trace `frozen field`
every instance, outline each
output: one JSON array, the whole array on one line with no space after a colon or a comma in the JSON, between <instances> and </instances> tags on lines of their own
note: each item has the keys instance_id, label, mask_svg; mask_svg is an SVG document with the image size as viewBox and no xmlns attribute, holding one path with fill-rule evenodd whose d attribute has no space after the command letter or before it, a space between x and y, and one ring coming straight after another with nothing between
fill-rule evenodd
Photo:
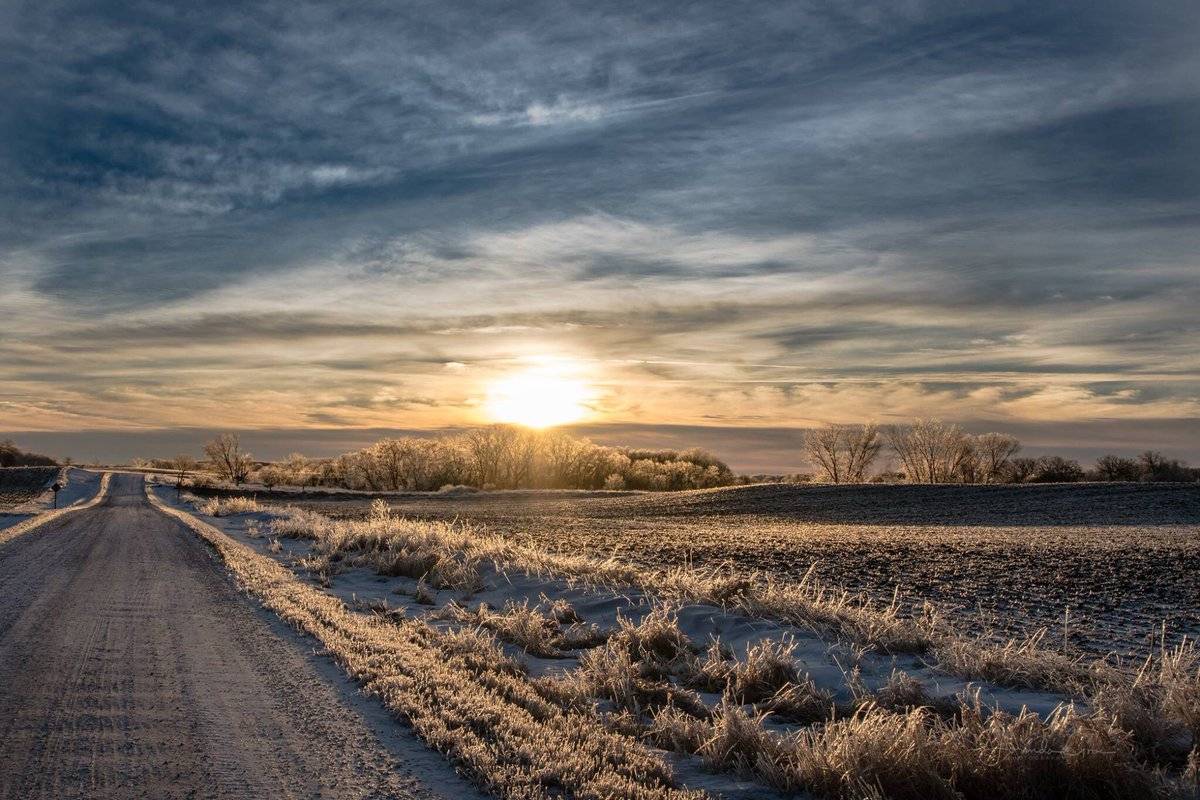
<instances>
[{"instance_id":1,"label":"frozen field","mask_svg":"<svg viewBox=\"0 0 1200 800\"><path fill-rule=\"evenodd\" d=\"M0 511L14 508L37 498L59 473L60 469L54 466L36 466L34 467L8 467L0 468Z\"/></svg>"},{"instance_id":2,"label":"frozen field","mask_svg":"<svg viewBox=\"0 0 1200 800\"><path fill-rule=\"evenodd\" d=\"M887 597L898 587L909 600L930 599L954 607L961 619L974 625L987 618L997 630L1016 633L1046 626L1062 638L1064 614L1069 608L1067 633L1073 645L1093 653L1138 651L1166 625L1170 638L1200 630L1200 487L1175 485L1081 484L1007 487L907 486L758 486L668 494L512 492L452 496L410 495L389 498L396 512L421 519L461 519L562 551L614 555L631 562L661 566L689 561L698 566L722 565L798 578L812 567L824 582ZM364 516L366 500L303 501L302 505L336 516Z\"/></svg>"},{"instance_id":3,"label":"frozen field","mask_svg":"<svg viewBox=\"0 0 1200 800\"><path fill-rule=\"evenodd\" d=\"M1017 648L949 628L935 615L909 619L821 592L809 584L715 578L687 568L687 553L714 548L745 567L776 547L795 552L876 527L882 536L916 536L914 527L780 520L780 507L802 510L814 497L830 516L853 490L804 492L773 488L656 496L520 493L431 498L391 497L408 518L379 503L367 514L325 498L323 508L364 518L350 521L242 497L200 498L159 485L148 497L214 547L249 591L295 626L316 636L338 662L430 742L508 797L530 780L553 790L544 795L745 800L782 796L861 798L1186 797L1199 687L1200 651L1191 643L1155 653L1140 670L1112 661L1064 657L1054 640ZM949 536L994 535L986 524L924 525L947 535L916 542L924 550L957 551ZM1126 492L1127 498L1170 509L1175 529L1186 530L1187 496ZM605 536L622 543L630 560L669 565L671 570L644 569L614 560L578 558L579 551L608 549ZM480 526L414 521L418 507L425 516L468 516L514 532L491 536ZM1024 495L1023 511L1071 499L1042 492ZM824 529L825 537L798 537L788 527ZM991 549L991 559L1003 562L1016 540ZM775 574L792 575L793 564L764 560ZM970 576L978 592L1005 582L989 573L992 583ZM556 542L565 555L547 553L534 540ZM743 503L771 510L744 520ZM861 542L863 552L883 550L883 540ZM1038 535L1043 524L1004 527ZM604 783L624 768L622 790Z\"/></svg>"}]
</instances>

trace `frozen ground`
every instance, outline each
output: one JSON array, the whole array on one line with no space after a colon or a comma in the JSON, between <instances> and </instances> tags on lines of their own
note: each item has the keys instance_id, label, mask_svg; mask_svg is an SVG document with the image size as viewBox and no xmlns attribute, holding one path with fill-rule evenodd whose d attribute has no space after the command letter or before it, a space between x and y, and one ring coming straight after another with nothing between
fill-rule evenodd
<instances>
[{"instance_id":1,"label":"frozen ground","mask_svg":"<svg viewBox=\"0 0 1200 800\"><path fill-rule=\"evenodd\" d=\"M26 483L28 488L21 492L13 492L7 496L11 498L19 498L19 502L14 502L7 505L0 504L0 530L11 526L54 507L54 496L49 487L60 473L59 467L46 468L35 468L42 472ZM64 508L85 503L96 495L102 478L102 473L71 467L63 470L63 489L58 493L57 508ZM40 479L40 483L33 484Z\"/></svg>"},{"instance_id":2,"label":"frozen ground","mask_svg":"<svg viewBox=\"0 0 1200 800\"><path fill-rule=\"evenodd\" d=\"M1038 486L758 486L679 493L566 495L555 492L509 492L460 495L392 495L387 500L396 512L419 519L461 519L559 551L612 555L640 564L663 566L688 561L698 565L722 565L798 578L812 567L821 581L887 598L898 587L905 596L955 607L965 625L987 624L1006 634L1047 626L1057 638L1066 633L1072 644L1090 653L1138 653L1166 627L1169 638L1200 633L1200 504L1200 485L1077 484ZM323 500L292 497L287 500L333 516L365 516L368 503L363 499Z\"/></svg>"},{"instance_id":3,"label":"frozen ground","mask_svg":"<svg viewBox=\"0 0 1200 800\"><path fill-rule=\"evenodd\" d=\"M461 623L444 621L438 614L450 604L501 609L511 604L545 607L549 599L567 601L584 623L605 632L617 628L620 618L637 622L653 610L651 602L639 591L584 586L571 581L486 568L482 572L482 588L470 593L445 589L418 603L418 581L408 577L380 575L371 569L343 564L325 579L310 573L303 562L313 553L311 540L273 536L270 528L275 515L269 507L259 511L215 517L204 515L166 485L150 487L161 502L198 516L240 542L292 569L297 576L360 610L425 618L437 627L449 629ZM678 608L679 628L701 648L716 639L728 646L735 657L743 658L751 647L763 642L794 642L796 664L819 688L830 692L838 702L848 702L854 697L847 681L851 672L870 691L883 686L897 669L919 680L934 697L951 698L973 687L980 689L982 702L1014 713L1025 707L1044 715L1072 698L1054 692L1013 689L966 681L940 673L920 657L861 653L803 628L731 612L715 606L692 603ZM702 789L730 800L774 797L764 786L705 769L697 757L670 756L681 782L687 787ZM578 668L581 650L567 651L554 658L541 658L510 644L503 647L508 656L526 665L533 676L561 674ZM720 706L720 695L700 692L701 699L712 708ZM804 727L784 722L772 722L771 729L784 732Z\"/></svg>"},{"instance_id":4,"label":"frozen ground","mask_svg":"<svg viewBox=\"0 0 1200 800\"><path fill-rule=\"evenodd\" d=\"M16 800L125 800L129 798L291 798L431 800L478 797L443 764L436 770L414 739L406 749L394 733L382 735L365 705L343 695L343 686L322 674L308 654L312 643L293 642L280 625L252 607L195 535L148 505L140 476L116 475L102 503L53 518L0 546L0 798ZM435 791L427 790L426 776L433 776Z\"/></svg>"}]
</instances>

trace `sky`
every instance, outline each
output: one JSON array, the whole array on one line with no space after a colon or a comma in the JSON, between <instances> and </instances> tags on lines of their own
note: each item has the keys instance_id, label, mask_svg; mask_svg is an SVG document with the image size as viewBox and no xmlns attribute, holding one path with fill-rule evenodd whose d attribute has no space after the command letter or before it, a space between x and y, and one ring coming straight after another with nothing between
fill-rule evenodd
<instances>
[{"instance_id":1,"label":"sky","mask_svg":"<svg viewBox=\"0 0 1200 800\"><path fill-rule=\"evenodd\" d=\"M82 458L169 454L216 430L243 430L268 458L298 449L329 455L386 432L452 429L488 422L488 388L528 369L556 370L589 390L580 431L602 441L709 445L744 470L790 469L799 463L797 430L824 423L933 417L1021 435L1029 452L1130 453L1150 447L1200 461L1200 19L1193 2L862 2L230 3L58 2L0 3L0 436Z\"/></svg>"}]
</instances>

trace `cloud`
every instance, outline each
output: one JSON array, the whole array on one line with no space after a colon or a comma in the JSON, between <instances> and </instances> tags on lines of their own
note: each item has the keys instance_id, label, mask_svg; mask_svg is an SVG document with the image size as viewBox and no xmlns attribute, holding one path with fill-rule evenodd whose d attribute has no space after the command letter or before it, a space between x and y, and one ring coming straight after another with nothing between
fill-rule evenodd
<instances>
[{"instance_id":1,"label":"cloud","mask_svg":"<svg viewBox=\"0 0 1200 800\"><path fill-rule=\"evenodd\" d=\"M0 281L0 425L15 429L185 424L199 416L253 428L265 413L294 425L466 424L481 384L533 352L567 355L591 366L613 419L731 425L809 422L836 415L945 414L1033 424L1053 417L1179 418L1195 413L1200 358L1194 352L1200 221L1200 60L1194 46L1200 23L1190 3L1129 4L873 3L690 4L522 3L501 11L482 3L208 4L201 10L70 1L7 12L0 33L0 90L10 113L0 125ZM365 386L389 388L397 402L373 403Z\"/></svg>"}]
</instances>

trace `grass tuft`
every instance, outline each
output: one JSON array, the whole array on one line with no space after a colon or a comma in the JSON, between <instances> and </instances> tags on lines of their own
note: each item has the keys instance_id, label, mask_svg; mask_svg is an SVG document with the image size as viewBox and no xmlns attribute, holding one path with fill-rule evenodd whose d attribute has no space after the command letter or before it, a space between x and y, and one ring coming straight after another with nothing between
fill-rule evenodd
<instances>
[{"instance_id":1,"label":"grass tuft","mask_svg":"<svg viewBox=\"0 0 1200 800\"><path fill-rule=\"evenodd\" d=\"M195 506L199 512L207 516L218 517L249 513L257 513L263 509L254 498L235 496L233 497L212 497L197 501Z\"/></svg>"}]
</instances>

